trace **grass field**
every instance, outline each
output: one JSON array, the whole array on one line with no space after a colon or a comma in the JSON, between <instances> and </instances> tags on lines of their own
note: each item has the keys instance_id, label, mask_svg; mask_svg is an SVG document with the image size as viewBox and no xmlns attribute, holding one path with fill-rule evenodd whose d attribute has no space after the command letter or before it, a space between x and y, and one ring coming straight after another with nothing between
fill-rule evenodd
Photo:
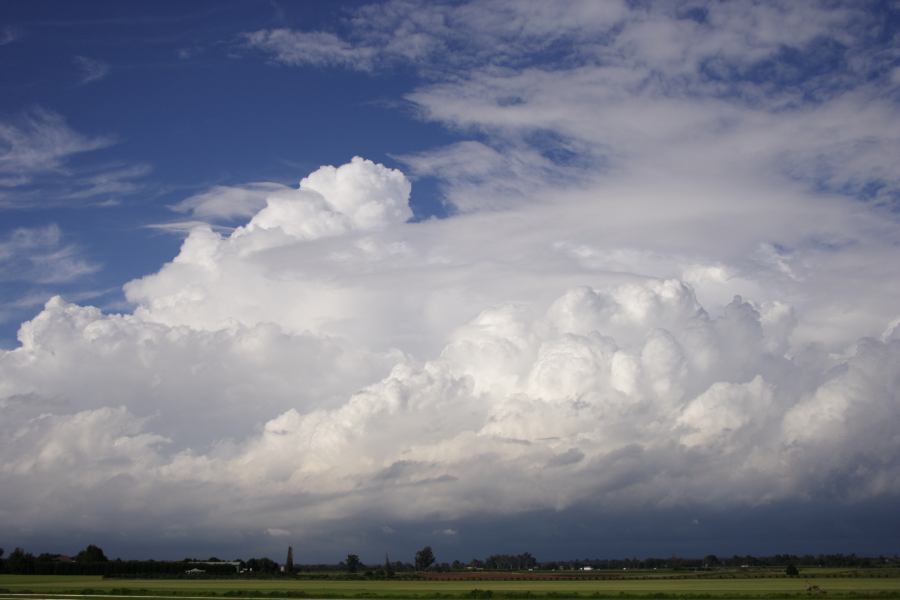
<instances>
[{"instance_id":1,"label":"grass field","mask_svg":"<svg viewBox=\"0 0 900 600\"><path fill-rule=\"evenodd\" d=\"M30 576L0 575L0 598L22 598L21 594L33 594L46 598L71 594L86 596L118 595L139 596L199 596L342 598L494 598L700 598L781 598L804 597L900 598L900 578L800 578L709 579L581 581L347 581L272 579L243 580L239 579L201 579L197 580L171 579L105 579L89 576ZM806 591L809 585L817 585L827 593L810 594Z\"/></svg>"}]
</instances>

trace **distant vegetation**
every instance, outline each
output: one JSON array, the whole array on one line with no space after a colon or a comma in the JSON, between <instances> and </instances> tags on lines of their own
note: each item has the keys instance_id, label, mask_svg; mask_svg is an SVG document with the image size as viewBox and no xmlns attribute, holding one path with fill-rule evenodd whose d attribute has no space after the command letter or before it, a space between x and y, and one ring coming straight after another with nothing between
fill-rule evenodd
<instances>
[{"instance_id":1,"label":"distant vegetation","mask_svg":"<svg viewBox=\"0 0 900 600\"><path fill-rule=\"evenodd\" d=\"M100 547L92 544L74 555L42 553L36 556L18 547L6 556L0 548L0 573L30 575L100 575L108 577L208 577L249 578L292 577L304 579L327 578L407 579L444 573L515 572L577 572L580 577L610 577L613 573L635 571L698 572L713 576L716 572L739 573L743 570L765 570L772 575L796 577L808 568L863 569L900 570L900 556L865 557L852 554L830 554L808 555L779 554L768 556L739 555L720 557L710 554L700 558L671 557L667 558L589 559L538 561L531 553L490 555L486 558L466 561L440 562L430 546L426 546L415 553L413 562L391 561L386 555L383 564L365 565L358 554L351 553L339 564L299 564L289 555L290 566L286 569L268 557L224 561L215 557L204 559L191 558L175 561L109 559Z\"/></svg>"}]
</instances>

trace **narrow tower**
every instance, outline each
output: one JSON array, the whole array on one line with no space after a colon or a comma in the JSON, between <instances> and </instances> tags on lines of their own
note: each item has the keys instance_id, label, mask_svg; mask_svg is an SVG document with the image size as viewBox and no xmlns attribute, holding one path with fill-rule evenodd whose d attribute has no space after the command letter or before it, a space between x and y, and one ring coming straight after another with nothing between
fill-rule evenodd
<instances>
[{"instance_id":1,"label":"narrow tower","mask_svg":"<svg viewBox=\"0 0 900 600\"><path fill-rule=\"evenodd\" d=\"M294 569L293 557L292 548L290 545L288 549L284 570L285 574L293 573Z\"/></svg>"}]
</instances>

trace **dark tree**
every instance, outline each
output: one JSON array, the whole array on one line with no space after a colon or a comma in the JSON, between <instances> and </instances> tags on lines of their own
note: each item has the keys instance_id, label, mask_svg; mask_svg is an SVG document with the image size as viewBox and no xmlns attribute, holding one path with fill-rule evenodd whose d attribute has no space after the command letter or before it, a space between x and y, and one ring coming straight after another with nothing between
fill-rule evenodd
<instances>
[{"instance_id":1,"label":"dark tree","mask_svg":"<svg viewBox=\"0 0 900 600\"><path fill-rule=\"evenodd\" d=\"M435 556L430 546L426 546L417 552L415 556L415 562L416 570L425 570L435 562Z\"/></svg>"},{"instance_id":2,"label":"dark tree","mask_svg":"<svg viewBox=\"0 0 900 600\"><path fill-rule=\"evenodd\" d=\"M75 562L84 563L107 562L108 560L102 549L95 545L89 545L75 556Z\"/></svg>"},{"instance_id":3,"label":"dark tree","mask_svg":"<svg viewBox=\"0 0 900 600\"><path fill-rule=\"evenodd\" d=\"M358 555L349 553L345 561L345 565L348 572L352 573L356 573L362 564L360 560Z\"/></svg>"},{"instance_id":4,"label":"dark tree","mask_svg":"<svg viewBox=\"0 0 900 600\"><path fill-rule=\"evenodd\" d=\"M795 577L799 576L799 571L794 563L789 563L786 568L785 574L790 577Z\"/></svg>"},{"instance_id":5,"label":"dark tree","mask_svg":"<svg viewBox=\"0 0 900 600\"><path fill-rule=\"evenodd\" d=\"M722 563L715 554L709 554L704 557L704 561L705 565L712 567L718 566Z\"/></svg>"},{"instance_id":6,"label":"dark tree","mask_svg":"<svg viewBox=\"0 0 900 600\"><path fill-rule=\"evenodd\" d=\"M517 555L493 555L488 557L485 561L484 566L489 569L500 570L523 570L533 568L537 566L537 560L528 552Z\"/></svg>"},{"instance_id":7,"label":"dark tree","mask_svg":"<svg viewBox=\"0 0 900 600\"><path fill-rule=\"evenodd\" d=\"M392 577L394 574L394 569L390 561L387 552L385 555L385 560L383 568L383 572L385 577Z\"/></svg>"},{"instance_id":8,"label":"dark tree","mask_svg":"<svg viewBox=\"0 0 900 600\"><path fill-rule=\"evenodd\" d=\"M261 573L274 573L278 572L278 564L274 561L266 557L261 558L252 558L247 561L247 568L254 572Z\"/></svg>"},{"instance_id":9,"label":"dark tree","mask_svg":"<svg viewBox=\"0 0 900 600\"><path fill-rule=\"evenodd\" d=\"M5 562L6 571L10 573L21 574L33 573L35 560L33 555L25 552L22 548L15 548L13 552L9 556Z\"/></svg>"}]
</instances>

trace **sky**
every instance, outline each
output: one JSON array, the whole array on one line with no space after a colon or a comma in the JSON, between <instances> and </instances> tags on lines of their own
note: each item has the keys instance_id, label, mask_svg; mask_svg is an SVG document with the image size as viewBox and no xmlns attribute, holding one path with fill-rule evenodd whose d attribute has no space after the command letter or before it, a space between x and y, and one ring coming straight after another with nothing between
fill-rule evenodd
<instances>
[{"instance_id":1,"label":"sky","mask_svg":"<svg viewBox=\"0 0 900 600\"><path fill-rule=\"evenodd\" d=\"M0 547L71 553L93 542L121 558L282 556L292 544L296 562L336 562L351 552L370 562L411 559L416 549L431 544L440 562L528 550L540 560L593 557L900 551L900 163L900 4L893 2L414 1L356 2L37 2L0 2Z\"/></svg>"}]
</instances>

